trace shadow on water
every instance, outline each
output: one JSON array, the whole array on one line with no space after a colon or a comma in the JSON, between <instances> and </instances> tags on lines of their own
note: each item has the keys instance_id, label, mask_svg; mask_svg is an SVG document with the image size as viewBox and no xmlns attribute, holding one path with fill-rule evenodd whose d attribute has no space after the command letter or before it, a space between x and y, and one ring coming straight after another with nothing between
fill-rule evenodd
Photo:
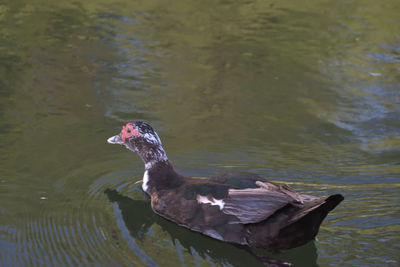
<instances>
[{"instance_id":1,"label":"shadow on water","mask_svg":"<svg viewBox=\"0 0 400 267\"><path fill-rule=\"evenodd\" d=\"M104 193L106 194L110 202L116 202L121 212L124 225L128 230L131 237L138 241L143 242L152 225L156 224L160 226L162 230L168 233L172 242L177 246L177 241L185 248L187 252L194 256L198 255L204 259L210 258L215 262L224 266L264 266L262 260L266 261L271 264L266 266L291 266L289 262L297 266L317 267L317 250L313 241L301 247L281 252L271 252L260 249L254 251L257 256L252 253L248 253L248 251L242 247L233 245L215 240L198 233L190 231L171 222L154 213L148 201L140 200L135 200L126 196L121 195L118 191L114 190L106 189Z\"/></svg>"}]
</instances>

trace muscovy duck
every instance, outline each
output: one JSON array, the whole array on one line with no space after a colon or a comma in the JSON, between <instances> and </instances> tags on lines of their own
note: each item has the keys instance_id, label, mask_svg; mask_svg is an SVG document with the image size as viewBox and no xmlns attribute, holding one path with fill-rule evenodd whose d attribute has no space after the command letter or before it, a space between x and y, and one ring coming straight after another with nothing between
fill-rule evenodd
<instances>
[{"instance_id":1,"label":"muscovy duck","mask_svg":"<svg viewBox=\"0 0 400 267\"><path fill-rule=\"evenodd\" d=\"M142 189L150 196L153 211L163 217L189 229L219 240L239 245L257 248L272 249L290 249L304 244L315 238L322 222L329 212L333 209L344 199L342 195L336 194L320 198L295 192L291 187L268 182L256 174L240 172L236 173L223 173L204 179L186 177L177 173L168 159L158 135L148 123L140 121L136 121L123 126L121 133L107 139L108 143L124 145L128 149L138 154L145 163L145 171L143 179Z\"/></svg>"}]
</instances>

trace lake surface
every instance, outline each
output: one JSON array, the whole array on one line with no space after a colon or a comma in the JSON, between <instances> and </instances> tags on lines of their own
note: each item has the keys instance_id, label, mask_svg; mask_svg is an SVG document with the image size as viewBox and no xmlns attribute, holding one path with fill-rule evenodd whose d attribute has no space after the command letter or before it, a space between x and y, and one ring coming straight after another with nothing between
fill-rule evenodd
<instances>
[{"instance_id":1,"label":"lake surface","mask_svg":"<svg viewBox=\"0 0 400 267\"><path fill-rule=\"evenodd\" d=\"M317 240L299 248L280 252L257 251L262 254L292 262L299 266L400 266L400 4L398 0L376 1L210 1L48 1L5 0L0 2L0 266L262 266L249 252L179 227L153 214L149 201L136 182L142 179L144 168L140 158L123 148L106 144L106 139L119 132L124 123L140 119L150 122L159 134L169 157L178 171L184 175L202 177L225 171L252 171L272 181L285 181L299 191L320 196L341 192L346 198L327 218L322 225Z\"/></svg>"}]
</instances>

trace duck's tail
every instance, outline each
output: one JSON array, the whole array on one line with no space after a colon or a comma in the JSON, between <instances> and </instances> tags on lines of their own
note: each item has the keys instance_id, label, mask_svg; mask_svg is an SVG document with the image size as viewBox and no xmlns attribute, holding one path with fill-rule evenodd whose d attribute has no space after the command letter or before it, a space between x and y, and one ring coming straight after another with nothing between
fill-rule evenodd
<instances>
[{"instance_id":1,"label":"duck's tail","mask_svg":"<svg viewBox=\"0 0 400 267\"><path fill-rule=\"evenodd\" d=\"M344 198L341 194L337 194L314 200L306 204L301 208L295 212L287 222L287 224L279 231L278 240L287 240L287 243L283 242L282 248L290 248L299 246L304 244L309 241L314 239L318 232L321 224L329 212L335 208Z\"/></svg>"},{"instance_id":2,"label":"duck's tail","mask_svg":"<svg viewBox=\"0 0 400 267\"><path fill-rule=\"evenodd\" d=\"M294 223L299 220L308 215L314 214L312 217L316 220L320 219L321 222L326 217L328 213L336 207L344 198L341 194L337 194L326 197L314 199L313 201L307 203L290 218L289 223L290 224ZM319 217L315 215L318 213ZM312 214L312 211L316 211L314 212Z\"/></svg>"}]
</instances>

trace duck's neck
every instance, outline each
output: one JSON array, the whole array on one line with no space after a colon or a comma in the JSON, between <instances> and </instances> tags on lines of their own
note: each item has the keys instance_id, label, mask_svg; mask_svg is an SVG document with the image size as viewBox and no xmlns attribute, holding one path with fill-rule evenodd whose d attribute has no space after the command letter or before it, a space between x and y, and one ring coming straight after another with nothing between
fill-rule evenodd
<instances>
[{"instance_id":1,"label":"duck's neck","mask_svg":"<svg viewBox=\"0 0 400 267\"><path fill-rule=\"evenodd\" d=\"M148 171L154 166L158 163L164 162L168 162L168 159L164 150L161 145L157 146L149 146L145 148L147 149L142 149L138 152L137 152L143 161L145 165L145 170Z\"/></svg>"},{"instance_id":2,"label":"duck's neck","mask_svg":"<svg viewBox=\"0 0 400 267\"><path fill-rule=\"evenodd\" d=\"M159 192L163 190L172 188L182 183L182 176L176 173L172 165L169 161L164 150L161 145L156 146L154 145L147 145L141 149L137 152L143 161L145 165L145 172L143 177L143 181L142 188L146 193L151 194Z\"/></svg>"},{"instance_id":3,"label":"duck's neck","mask_svg":"<svg viewBox=\"0 0 400 267\"><path fill-rule=\"evenodd\" d=\"M172 189L178 187L184 183L185 178L177 173L174 169L171 163L167 159L162 161L157 161L150 164L146 164L145 167L146 169L143 178L142 189L150 195L157 195Z\"/></svg>"}]
</instances>

